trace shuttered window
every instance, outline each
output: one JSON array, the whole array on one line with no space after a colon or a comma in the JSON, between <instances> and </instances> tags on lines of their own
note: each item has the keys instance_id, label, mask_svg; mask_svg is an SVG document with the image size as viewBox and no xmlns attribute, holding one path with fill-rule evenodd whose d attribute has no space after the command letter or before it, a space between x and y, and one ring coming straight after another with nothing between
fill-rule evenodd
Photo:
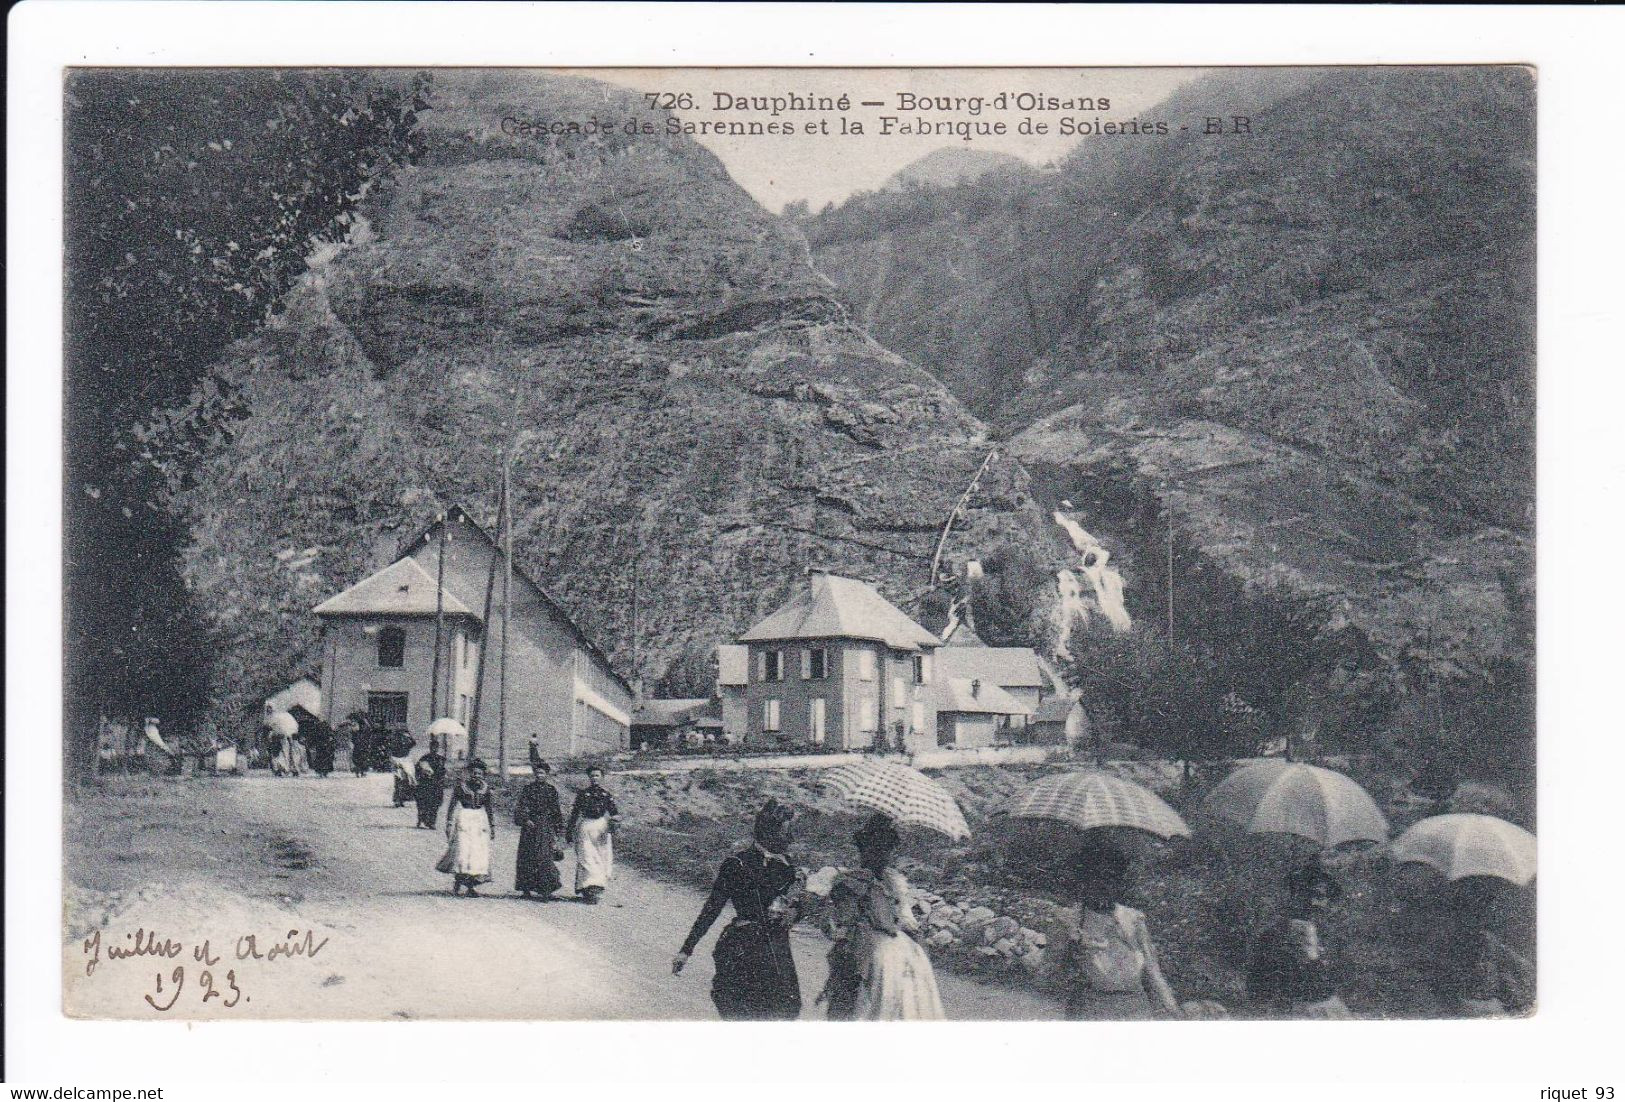
<instances>
[{"instance_id":1,"label":"shuttered window","mask_svg":"<svg viewBox=\"0 0 1625 1102\"><path fill-rule=\"evenodd\" d=\"M809 729L811 742L815 745L821 745L825 742L826 734L826 702L824 698L812 698L809 703Z\"/></svg>"},{"instance_id":2,"label":"shuttered window","mask_svg":"<svg viewBox=\"0 0 1625 1102\"><path fill-rule=\"evenodd\" d=\"M763 731L776 733L781 730L780 719L780 699L772 698L763 701Z\"/></svg>"}]
</instances>

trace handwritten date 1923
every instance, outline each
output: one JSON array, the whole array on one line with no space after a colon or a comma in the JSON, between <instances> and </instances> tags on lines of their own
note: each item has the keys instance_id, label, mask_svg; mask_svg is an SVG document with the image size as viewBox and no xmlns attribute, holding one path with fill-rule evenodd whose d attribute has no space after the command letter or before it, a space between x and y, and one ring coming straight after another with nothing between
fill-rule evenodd
<instances>
[{"instance_id":1,"label":"handwritten date 1923","mask_svg":"<svg viewBox=\"0 0 1625 1102\"><path fill-rule=\"evenodd\" d=\"M235 970L227 970L224 980L229 996L216 988L216 978L211 970L205 969L199 973L194 982L195 987L201 990L201 1002L207 1004L212 999L220 999L222 1007L233 1008L241 1001L251 1001L237 985ZM186 985L186 975L184 966L176 966L170 974L167 993L163 972L155 974L155 991L145 996L145 1001L155 1010L166 1013L176 1005ZM168 1003L160 1002L168 993Z\"/></svg>"}]
</instances>

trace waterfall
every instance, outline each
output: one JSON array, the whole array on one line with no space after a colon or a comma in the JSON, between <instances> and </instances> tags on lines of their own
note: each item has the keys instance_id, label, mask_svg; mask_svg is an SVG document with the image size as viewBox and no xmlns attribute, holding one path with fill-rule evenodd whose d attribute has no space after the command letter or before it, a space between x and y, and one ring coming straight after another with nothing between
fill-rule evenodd
<instances>
[{"instance_id":1,"label":"waterfall","mask_svg":"<svg viewBox=\"0 0 1625 1102\"><path fill-rule=\"evenodd\" d=\"M1117 570L1109 565L1110 553L1094 537L1059 509L1053 515L1056 522L1065 530L1078 557L1076 569L1062 569L1057 576L1059 600L1056 610L1058 653L1066 653L1074 623L1080 620L1087 625L1090 617L1091 602L1085 598L1080 576L1088 581L1093 595L1092 605L1106 617L1113 630L1123 633L1131 628L1132 621L1124 605L1123 582Z\"/></svg>"}]
</instances>

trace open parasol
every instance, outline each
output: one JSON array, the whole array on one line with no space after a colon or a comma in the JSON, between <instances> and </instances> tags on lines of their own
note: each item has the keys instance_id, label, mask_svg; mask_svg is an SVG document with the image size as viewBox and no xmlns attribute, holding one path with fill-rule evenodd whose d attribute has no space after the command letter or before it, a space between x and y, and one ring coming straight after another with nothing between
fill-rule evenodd
<instances>
[{"instance_id":1,"label":"open parasol","mask_svg":"<svg viewBox=\"0 0 1625 1102\"><path fill-rule=\"evenodd\" d=\"M427 734L431 736L443 736L462 737L467 735L467 729L462 723L450 717L442 717L433 721L428 728Z\"/></svg>"},{"instance_id":2,"label":"open parasol","mask_svg":"<svg viewBox=\"0 0 1625 1102\"><path fill-rule=\"evenodd\" d=\"M1271 759L1248 765L1234 771L1211 792L1203 805L1204 812L1256 834L1284 834L1304 838L1328 849L1355 841L1387 842L1388 822L1370 795L1350 778L1327 768Z\"/></svg>"},{"instance_id":3,"label":"open parasol","mask_svg":"<svg viewBox=\"0 0 1625 1102\"><path fill-rule=\"evenodd\" d=\"M1392 856L1397 863L1421 863L1437 869L1449 882L1475 876L1494 877L1520 886L1529 884L1536 875L1536 837L1527 830L1494 816L1468 813L1451 813L1423 819L1408 829L1392 844Z\"/></svg>"},{"instance_id":4,"label":"open parasol","mask_svg":"<svg viewBox=\"0 0 1625 1102\"><path fill-rule=\"evenodd\" d=\"M898 763L867 760L838 766L825 771L819 779L820 783L838 796L886 815L899 824L919 826L938 832L955 841L969 839L970 831L962 812L952 795L939 783L914 768Z\"/></svg>"},{"instance_id":5,"label":"open parasol","mask_svg":"<svg viewBox=\"0 0 1625 1102\"><path fill-rule=\"evenodd\" d=\"M299 725L297 719L287 711L277 711L269 714L265 720L265 726L275 734L284 737L291 737L297 734L299 730Z\"/></svg>"},{"instance_id":6,"label":"open parasol","mask_svg":"<svg viewBox=\"0 0 1625 1102\"><path fill-rule=\"evenodd\" d=\"M1151 790L1131 781L1099 771L1080 771L1053 774L1044 778L997 813L1002 819L1012 822L1034 822L1057 823L1081 830L1117 828L1141 831L1165 840L1174 836L1189 836L1191 831L1179 814Z\"/></svg>"}]
</instances>

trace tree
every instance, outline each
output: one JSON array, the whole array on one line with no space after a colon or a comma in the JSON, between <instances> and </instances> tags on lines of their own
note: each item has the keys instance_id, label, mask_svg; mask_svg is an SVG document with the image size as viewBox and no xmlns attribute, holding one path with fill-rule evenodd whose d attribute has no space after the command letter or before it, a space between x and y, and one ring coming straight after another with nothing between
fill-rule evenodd
<instances>
[{"instance_id":1,"label":"tree","mask_svg":"<svg viewBox=\"0 0 1625 1102\"><path fill-rule=\"evenodd\" d=\"M235 410L230 394L193 395L212 362L230 342L251 333L302 270L314 246L345 238L369 189L417 153L416 117L426 106L427 77L383 78L348 72L85 70L71 76L65 94L66 424L66 750L70 770L87 763L99 715L159 714L179 734L204 713L210 651L207 632L177 569L187 532L165 507L169 492L186 483L198 445L229 429ZM176 422L184 432L142 433L161 411L191 401L193 415Z\"/></svg>"}]
</instances>

